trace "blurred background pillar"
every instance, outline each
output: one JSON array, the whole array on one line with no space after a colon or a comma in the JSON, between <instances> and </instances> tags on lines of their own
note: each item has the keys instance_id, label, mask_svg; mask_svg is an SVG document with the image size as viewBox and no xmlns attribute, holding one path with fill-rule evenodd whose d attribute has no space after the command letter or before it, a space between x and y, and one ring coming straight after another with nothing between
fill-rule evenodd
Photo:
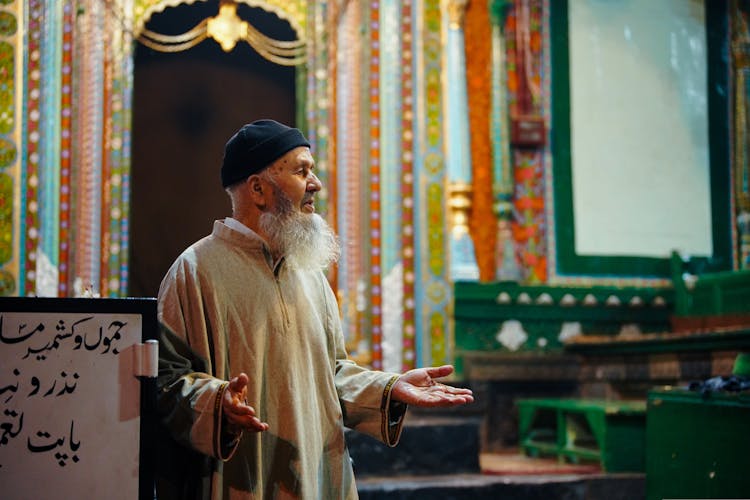
<instances>
[{"instance_id":1,"label":"blurred background pillar","mask_svg":"<svg viewBox=\"0 0 750 500\"><path fill-rule=\"evenodd\" d=\"M450 272L452 280L479 280L479 271L476 260L473 242L469 233L469 218L471 214L472 195L471 180L471 161L467 99L463 23L467 0L447 0L446 11L448 18L447 27L446 68L445 81L447 96L447 118L445 123L448 179L448 203L450 211Z\"/></svg>"}]
</instances>

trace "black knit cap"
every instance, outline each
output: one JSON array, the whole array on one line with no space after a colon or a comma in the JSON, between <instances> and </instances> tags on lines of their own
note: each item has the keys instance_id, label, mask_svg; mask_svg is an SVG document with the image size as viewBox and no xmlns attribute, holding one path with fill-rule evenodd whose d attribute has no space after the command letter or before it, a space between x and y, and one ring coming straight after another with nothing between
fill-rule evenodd
<instances>
[{"instance_id":1,"label":"black knit cap","mask_svg":"<svg viewBox=\"0 0 750 500\"><path fill-rule=\"evenodd\" d=\"M229 139L225 146L224 155L221 170L221 178L222 184L225 188L262 170L289 151L297 147L303 146L310 147L309 143L300 130L292 128L270 119L262 119L245 125Z\"/></svg>"}]
</instances>

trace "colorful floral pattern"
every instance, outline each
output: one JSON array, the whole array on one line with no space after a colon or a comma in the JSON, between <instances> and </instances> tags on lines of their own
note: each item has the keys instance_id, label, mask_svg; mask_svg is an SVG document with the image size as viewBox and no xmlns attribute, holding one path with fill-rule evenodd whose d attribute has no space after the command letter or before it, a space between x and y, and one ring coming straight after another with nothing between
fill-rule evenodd
<instances>
[{"instance_id":1,"label":"colorful floral pattern","mask_svg":"<svg viewBox=\"0 0 750 500\"><path fill-rule=\"evenodd\" d=\"M14 44L4 39L0 43L0 135L0 184L0 297L17 293L16 277L11 268L15 263L14 246L18 236L15 226L14 201L14 178L17 174L17 168L18 153L15 138L10 135L14 132L15 122L15 50ZM17 22L14 13L0 10L0 37L11 37L17 35ZM1 5L10 5L11 1L4 1Z\"/></svg>"}]
</instances>

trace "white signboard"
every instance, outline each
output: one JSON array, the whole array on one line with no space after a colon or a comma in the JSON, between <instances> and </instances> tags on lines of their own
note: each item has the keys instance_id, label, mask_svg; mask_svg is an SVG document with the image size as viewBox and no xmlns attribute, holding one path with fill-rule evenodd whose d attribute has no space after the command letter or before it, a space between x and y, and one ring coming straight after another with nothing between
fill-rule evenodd
<instances>
[{"instance_id":1,"label":"white signboard","mask_svg":"<svg viewBox=\"0 0 750 500\"><path fill-rule=\"evenodd\" d=\"M17 311L3 299L0 303L0 481L3 499L80 498L139 499L141 428L141 383L137 375L143 375L144 365L154 365L149 371L155 373L154 348L144 349L143 336L144 322L150 326L155 323L155 307L147 301L132 301L108 299L80 299L94 308L67 307L79 299L19 299L47 305L67 304L58 312L42 306L39 311ZM123 312L108 312L107 306L125 303L129 305L146 304L145 311L153 311L153 318L126 307Z\"/></svg>"}]
</instances>

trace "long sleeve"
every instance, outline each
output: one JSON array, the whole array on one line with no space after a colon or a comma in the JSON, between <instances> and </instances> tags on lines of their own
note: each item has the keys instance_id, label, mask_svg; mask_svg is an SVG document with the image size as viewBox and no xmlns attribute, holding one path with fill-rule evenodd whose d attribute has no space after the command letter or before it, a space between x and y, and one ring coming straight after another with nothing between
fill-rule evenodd
<instances>
[{"instance_id":1,"label":"long sleeve","mask_svg":"<svg viewBox=\"0 0 750 500\"><path fill-rule=\"evenodd\" d=\"M238 440L222 428L221 400L228 383L205 373L205 362L189 350L186 344L170 330L162 325L160 333L160 351L157 405L161 421L176 441L204 454L223 460L228 460L236 449Z\"/></svg>"},{"instance_id":2,"label":"long sleeve","mask_svg":"<svg viewBox=\"0 0 750 500\"><path fill-rule=\"evenodd\" d=\"M203 352L210 352L206 347L210 342L211 330L207 316L209 309L203 306L210 298L205 298L200 278L188 264L185 260L170 270L159 291L159 366L157 407L162 421L177 442L202 453L223 460L229 459L236 448L237 440L222 428L221 400L228 383L216 374L216 363L199 355L191 347L190 342L196 343Z\"/></svg>"},{"instance_id":3,"label":"long sleeve","mask_svg":"<svg viewBox=\"0 0 750 500\"><path fill-rule=\"evenodd\" d=\"M396 445L400 437L406 409L406 405L391 401L391 390L398 378L398 374L366 369L349 360L345 347L344 338L333 292L326 284L326 294L327 322L332 333L335 355L335 383L342 409L345 426L375 438L392 447Z\"/></svg>"}]
</instances>

